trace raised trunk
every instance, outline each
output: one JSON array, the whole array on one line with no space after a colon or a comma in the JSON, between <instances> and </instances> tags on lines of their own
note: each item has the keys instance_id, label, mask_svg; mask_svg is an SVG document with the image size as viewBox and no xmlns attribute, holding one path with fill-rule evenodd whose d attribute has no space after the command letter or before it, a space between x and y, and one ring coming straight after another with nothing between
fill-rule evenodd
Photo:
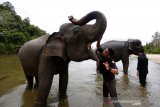
<instances>
[{"instance_id":1,"label":"raised trunk","mask_svg":"<svg viewBox=\"0 0 160 107\"><path fill-rule=\"evenodd\" d=\"M90 30L91 29L88 33L89 38L88 36L89 43L90 41L91 43L97 41L98 41L97 44L98 47L100 44L100 40L101 40L103 35L105 31L107 26L107 22L105 17L104 14L100 13L102 12L96 11L94 11L89 13L88 14L79 20L77 20L72 17L70 17L70 21L74 24L82 26L83 25L84 25L90 21L94 19L96 19L96 23L90 26Z\"/></svg>"}]
</instances>

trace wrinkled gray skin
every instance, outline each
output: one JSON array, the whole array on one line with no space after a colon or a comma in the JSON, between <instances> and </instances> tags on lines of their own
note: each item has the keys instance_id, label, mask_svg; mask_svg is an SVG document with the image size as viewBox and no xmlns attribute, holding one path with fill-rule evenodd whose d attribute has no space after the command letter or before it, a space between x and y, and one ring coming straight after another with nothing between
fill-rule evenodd
<instances>
[{"instance_id":1,"label":"wrinkled gray skin","mask_svg":"<svg viewBox=\"0 0 160 107\"><path fill-rule=\"evenodd\" d=\"M38 86L38 93L36 101L34 106L42 107L46 104L48 96L52 83L52 81L54 74L59 74L59 93L61 97L62 97L66 96L66 92L68 83L68 65L71 60L79 62L84 60L91 59L97 61L97 58L95 54L91 51L90 46L93 42L98 41L99 43L102 37L102 36L105 31L107 22L105 17L102 13L97 11L94 11L89 13L75 23L73 23L70 18L71 23L66 23L60 26L59 32L55 32L49 36L49 35L42 36L36 39L30 41L24 44L20 49L18 54L28 83L27 87L32 88L34 83L33 84L33 79L35 76L36 82L35 86ZM96 20L95 24L91 25L85 24L94 19L96 19Z\"/></svg>"},{"instance_id":2,"label":"wrinkled gray skin","mask_svg":"<svg viewBox=\"0 0 160 107\"><path fill-rule=\"evenodd\" d=\"M115 56L114 54L112 57L115 62L121 61L120 60L122 61L124 74L128 74L129 59L129 55L134 54L134 55L138 55L138 53L139 49L143 46L142 45L141 41L137 39L132 39L134 40L124 41L115 41L115 40L104 42L106 43L101 44L101 47L104 49L108 48L112 48L115 52ZM98 66L98 62L97 65L97 69L99 69ZM97 55L99 56L99 54L97 51Z\"/></svg>"}]
</instances>

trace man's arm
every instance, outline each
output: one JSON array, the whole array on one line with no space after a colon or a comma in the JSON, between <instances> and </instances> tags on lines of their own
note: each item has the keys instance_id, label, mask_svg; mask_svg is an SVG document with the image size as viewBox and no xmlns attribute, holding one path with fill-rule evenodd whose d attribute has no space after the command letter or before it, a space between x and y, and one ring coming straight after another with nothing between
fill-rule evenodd
<instances>
[{"instance_id":1,"label":"man's arm","mask_svg":"<svg viewBox=\"0 0 160 107\"><path fill-rule=\"evenodd\" d=\"M141 59L142 58L138 57L137 70L140 70L141 63Z\"/></svg>"},{"instance_id":2,"label":"man's arm","mask_svg":"<svg viewBox=\"0 0 160 107\"><path fill-rule=\"evenodd\" d=\"M111 71L110 72L114 74L118 75L119 71L118 73L118 69L111 68Z\"/></svg>"},{"instance_id":3,"label":"man's arm","mask_svg":"<svg viewBox=\"0 0 160 107\"><path fill-rule=\"evenodd\" d=\"M114 66L116 67L110 67L108 63L106 62L104 63L103 63L107 70L108 70L112 73L118 75L118 73L119 73L117 68L114 62Z\"/></svg>"}]
</instances>

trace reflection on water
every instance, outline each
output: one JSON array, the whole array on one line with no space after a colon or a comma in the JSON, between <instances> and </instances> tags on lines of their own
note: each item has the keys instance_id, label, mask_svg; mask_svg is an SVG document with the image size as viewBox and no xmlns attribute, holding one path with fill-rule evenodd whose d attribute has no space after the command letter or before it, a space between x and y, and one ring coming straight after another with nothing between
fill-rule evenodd
<instances>
[{"instance_id":1,"label":"reflection on water","mask_svg":"<svg viewBox=\"0 0 160 107\"><path fill-rule=\"evenodd\" d=\"M22 69L20 65L20 63L17 56L11 55L0 55L0 96L4 94L11 89L16 86L20 85L20 84L24 83L25 80L24 75L22 71Z\"/></svg>"},{"instance_id":2,"label":"reflection on water","mask_svg":"<svg viewBox=\"0 0 160 107\"><path fill-rule=\"evenodd\" d=\"M20 107L31 107L31 105L33 105L36 97L37 91L38 90L33 90L25 89L22 96L22 106Z\"/></svg>"},{"instance_id":3,"label":"reflection on water","mask_svg":"<svg viewBox=\"0 0 160 107\"><path fill-rule=\"evenodd\" d=\"M88 60L89 61L77 62L71 62L69 70L69 81L68 85L67 94L68 95L67 99L61 100L58 99L58 78L59 80L58 74L54 76L53 82L49 96L48 101L48 107L113 107L113 104L104 104L102 94L102 76L96 74L96 65L94 61ZM160 86L160 73L159 68L160 70L160 64L149 60L149 73L147 77L147 88L140 87L139 81L136 75L136 71L137 59L131 58L130 59L129 73L128 77L123 76L122 67L121 62L118 62L117 65L120 72L116 77L117 83L117 90L119 101L123 107L159 107L160 105L159 98L160 100L160 92L159 94ZM24 74L17 56L0 56L0 107L31 107L35 100L37 92L36 90L26 90L25 88L26 86Z\"/></svg>"}]
</instances>

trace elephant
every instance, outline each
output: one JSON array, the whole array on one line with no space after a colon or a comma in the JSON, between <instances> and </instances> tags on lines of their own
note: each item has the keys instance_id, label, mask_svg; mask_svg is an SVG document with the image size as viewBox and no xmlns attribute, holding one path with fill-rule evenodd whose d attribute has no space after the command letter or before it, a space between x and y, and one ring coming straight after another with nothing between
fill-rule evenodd
<instances>
[{"instance_id":1,"label":"elephant","mask_svg":"<svg viewBox=\"0 0 160 107\"><path fill-rule=\"evenodd\" d=\"M142 44L140 40L138 39L131 39L127 41L121 41L113 40L105 42L100 46L102 49L111 48L113 49L115 54L112 57L115 62L117 62L121 60L123 65L123 71L125 75L128 75L129 59L129 55L134 54L134 55L138 55L139 50L142 46ZM100 55L99 51L98 53L96 49L96 53L98 57ZM97 63L97 71L99 68L98 69L99 64L97 61Z\"/></svg>"},{"instance_id":2,"label":"elephant","mask_svg":"<svg viewBox=\"0 0 160 107\"><path fill-rule=\"evenodd\" d=\"M47 100L52 83L52 82L54 75L59 74L59 98L67 96L66 91L67 91L68 79L68 66L70 61L74 61L78 62L90 59L97 61L98 59L94 52L90 48L92 43L98 41L99 43L106 29L107 23L107 21L105 15L99 11L92 11L87 14L79 20L74 21L73 15L72 17L68 17L71 22L69 23L65 23L61 25L58 32L54 32L50 35L45 35L29 41L24 44L20 49L18 53L19 58L26 78L27 80L27 87L33 89L31 88L37 87L38 91L36 100L34 104L34 106L42 106L42 107L47 104ZM95 19L97 21L93 24L86 24L90 21ZM33 80L35 78L35 84Z\"/></svg>"}]
</instances>

